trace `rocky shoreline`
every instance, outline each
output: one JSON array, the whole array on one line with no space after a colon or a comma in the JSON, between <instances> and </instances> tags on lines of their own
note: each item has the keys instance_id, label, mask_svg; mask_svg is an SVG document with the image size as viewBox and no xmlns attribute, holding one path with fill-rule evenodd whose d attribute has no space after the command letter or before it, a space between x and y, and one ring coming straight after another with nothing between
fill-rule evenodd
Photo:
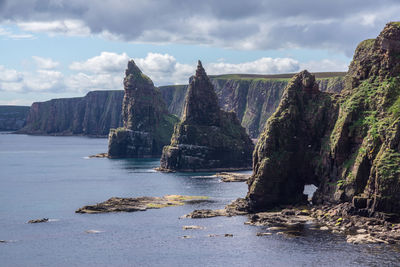
<instances>
[{"instance_id":1,"label":"rocky shoreline","mask_svg":"<svg viewBox=\"0 0 400 267\"><path fill-rule=\"evenodd\" d=\"M305 224L311 223L315 225L311 230L330 231L335 234L344 234L347 242L354 244L400 244L400 222L391 222L384 218L366 217L354 214L351 214L351 203L344 203L337 205L311 206L312 205L295 207L291 206L281 209L265 212L250 213L243 210L241 206L245 201L242 199L238 199L223 209L213 210L208 209L196 210L180 218L208 218L220 216L232 216L243 215L248 216L248 221L244 224L256 226L267 226L268 231L257 233L258 236L265 236L275 234L283 234L290 237L294 237L300 235L299 230L303 228Z\"/></svg>"}]
</instances>

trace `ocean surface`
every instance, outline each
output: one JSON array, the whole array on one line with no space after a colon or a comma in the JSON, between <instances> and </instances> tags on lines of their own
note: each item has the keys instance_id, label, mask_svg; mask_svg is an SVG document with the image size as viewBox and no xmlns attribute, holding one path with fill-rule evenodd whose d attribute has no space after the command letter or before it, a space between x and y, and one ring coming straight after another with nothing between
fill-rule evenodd
<instances>
[{"instance_id":1,"label":"ocean surface","mask_svg":"<svg viewBox=\"0 0 400 267\"><path fill-rule=\"evenodd\" d=\"M246 183L221 183L218 179L209 177L214 173L159 173L152 170L159 165L159 159L115 160L94 158L89 160L87 156L107 151L107 140L82 137L55 137L0 134L0 240L9 241L0 243L0 266L400 266L400 250L396 247L385 245L352 245L345 243L345 236L309 229L312 225L306 225L300 237L290 238L283 235L256 236L257 232L266 231L263 227L244 225L247 218L243 216L202 219L178 219L195 209L209 208L217 209L246 194L247 188ZM210 196L211 202L129 213L89 214L76 214L75 210L85 205L98 203L113 197L163 196L167 194ZM28 219L51 218L49 223L27 224ZM182 230L184 225L198 225L206 228L202 230ZM224 234L233 234L233 237L224 237ZM210 234L223 235L209 238ZM97 233L86 233L90 229ZM186 235L192 238L181 238Z\"/></svg>"}]
</instances>

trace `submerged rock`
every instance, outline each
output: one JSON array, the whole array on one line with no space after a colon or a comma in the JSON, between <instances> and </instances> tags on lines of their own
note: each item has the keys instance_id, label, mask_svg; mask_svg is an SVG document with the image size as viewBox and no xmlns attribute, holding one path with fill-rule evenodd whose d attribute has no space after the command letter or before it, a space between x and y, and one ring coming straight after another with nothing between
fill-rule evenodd
<instances>
[{"instance_id":1,"label":"submerged rock","mask_svg":"<svg viewBox=\"0 0 400 267\"><path fill-rule=\"evenodd\" d=\"M251 140L246 133L244 128L240 124L236 116L233 112L228 112L222 111L219 107L217 97L210 81L199 60L195 76L191 81L187 92L182 122L175 126L174 132L169 146L164 147L161 160L161 169L183 171L200 171L249 169L251 165L251 155L254 147Z\"/></svg>"},{"instance_id":2,"label":"submerged rock","mask_svg":"<svg viewBox=\"0 0 400 267\"><path fill-rule=\"evenodd\" d=\"M183 226L182 229L185 230L201 230L205 229L205 227L194 225L190 225L186 226Z\"/></svg>"},{"instance_id":3,"label":"submerged rock","mask_svg":"<svg viewBox=\"0 0 400 267\"><path fill-rule=\"evenodd\" d=\"M86 230L85 233L92 234L104 233L103 232L105 231L96 230L92 229L90 230Z\"/></svg>"},{"instance_id":4,"label":"submerged rock","mask_svg":"<svg viewBox=\"0 0 400 267\"><path fill-rule=\"evenodd\" d=\"M149 197L127 198L122 198L114 197L104 202L95 205L91 205L85 206L75 211L77 213L98 213L121 212L127 212L144 211L148 209L157 209L167 207L183 205L186 203L194 200L199 201L207 201L209 197L201 196L193 196L171 195L167 195L163 197Z\"/></svg>"},{"instance_id":5,"label":"submerged rock","mask_svg":"<svg viewBox=\"0 0 400 267\"><path fill-rule=\"evenodd\" d=\"M125 73L124 84L124 88L125 92L123 100L122 108L123 128L112 129L109 134L108 158L131 158L154 157L160 156L162 151L163 146L169 144L173 129L175 123L179 121L177 117L168 113L168 111L159 91L154 85L150 78L142 73L133 60L128 62L128 67Z\"/></svg>"}]
</instances>

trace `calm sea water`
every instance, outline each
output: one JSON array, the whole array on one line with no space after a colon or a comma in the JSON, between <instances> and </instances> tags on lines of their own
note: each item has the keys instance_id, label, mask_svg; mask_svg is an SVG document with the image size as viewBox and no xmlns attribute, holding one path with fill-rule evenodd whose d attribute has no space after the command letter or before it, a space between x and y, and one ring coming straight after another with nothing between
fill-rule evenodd
<instances>
[{"instance_id":1,"label":"calm sea water","mask_svg":"<svg viewBox=\"0 0 400 267\"><path fill-rule=\"evenodd\" d=\"M213 173L162 174L152 170L160 164L158 159L125 160L87 159L87 156L106 151L107 140L81 137L52 137L0 134L0 240L7 240L12 242L0 243L0 266L396 266L400 265L400 253L397 247L376 245L350 245L346 243L344 237L306 228L302 237L290 238L279 235L257 237L256 233L266 229L245 225L246 217L198 219L178 219L183 215L199 208L221 208L232 200L245 195L247 189L245 183L220 183L217 179L205 178ZM74 214L76 209L85 205L101 202L111 197L163 196L167 194L198 195L210 196L212 202L131 213L93 214ZM27 224L27 220L49 217L52 222L36 224ZM201 225L205 230L182 230L183 225ZM208 237L209 234L227 234L233 234L233 237ZM86 230L98 230L98 234L87 234ZM183 239L183 235L190 235L191 239Z\"/></svg>"}]
</instances>

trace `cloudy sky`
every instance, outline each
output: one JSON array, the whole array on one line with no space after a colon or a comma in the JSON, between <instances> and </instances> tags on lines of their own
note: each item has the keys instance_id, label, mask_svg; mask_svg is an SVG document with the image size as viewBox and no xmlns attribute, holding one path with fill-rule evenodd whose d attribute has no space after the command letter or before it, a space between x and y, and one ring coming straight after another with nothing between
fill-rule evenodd
<instances>
[{"instance_id":1,"label":"cloudy sky","mask_svg":"<svg viewBox=\"0 0 400 267\"><path fill-rule=\"evenodd\" d=\"M239 73L254 73L265 74L297 72L304 68L313 71L346 71L356 45L362 40L375 37L388 21L400 20L400 0L249 0L243 1L221 0L69 0L0 0L0 104L30 105L34 101L42 101L54 98L85 95L89 90L113 90L122 89L123 72L129 59L133 58L144 73L151 77L156 85L184 84L193 73L198 59L202 60L208 74Z\"/></svg>"}]
</instances>

